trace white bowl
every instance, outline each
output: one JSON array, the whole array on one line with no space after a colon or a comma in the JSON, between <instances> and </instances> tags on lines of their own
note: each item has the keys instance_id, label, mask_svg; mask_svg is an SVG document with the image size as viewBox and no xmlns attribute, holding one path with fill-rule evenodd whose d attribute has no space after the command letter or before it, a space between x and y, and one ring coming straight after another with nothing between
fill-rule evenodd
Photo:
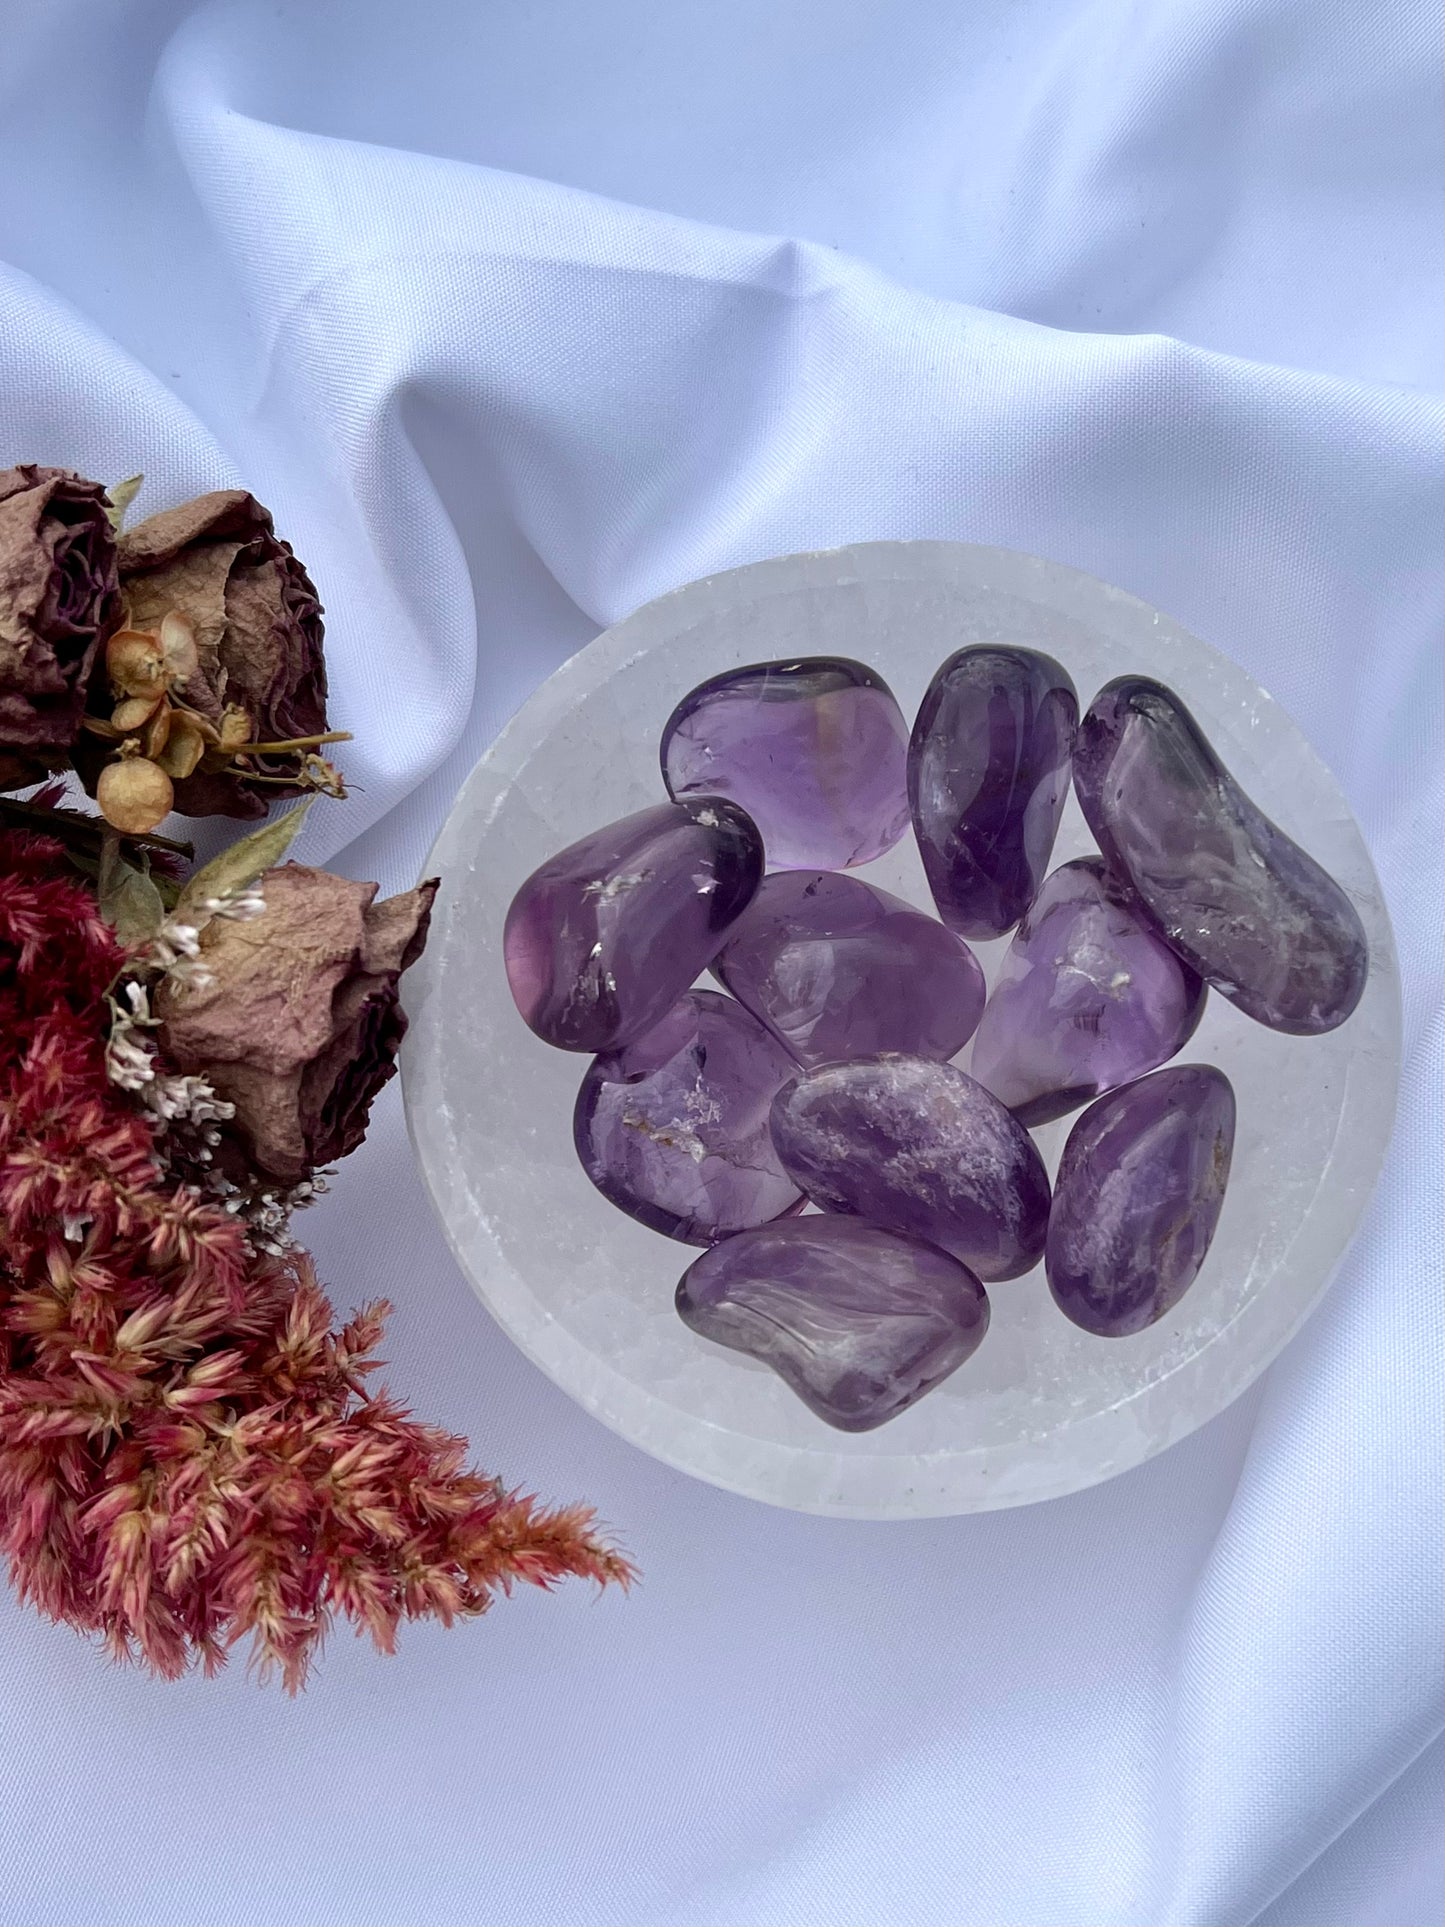
<instances>
[{"instance_id":1,"label":"white bowl","mask_svg":"<svg viewBox=\"0 0 1445 1927\"><path fill-rule=\"evenodd\" d=\"M1391 1128L1399 1070L1399 988L1390 924L1366 846L1334 780L1286 714L1235 664L1135 598L1057 563L983 546L889 542L774 559L694 583L637 611L570 660L527 703L465 782L427 866L444 880L428 950L406 983L405 1101L418 1159L455 1254L479 1296L524 1352L593 1415L646 1451L697 1477L781 1506L855 1517L937 1516L1029 1502L1084 1488L1138 1464L1214 1417L1268 1365L1320 1299L1350 1240L1376 1178ZM991 1289L992 1327L978 1354L920 1403L878 1431L850 1437L824 1426L769 1369L692 1334L673 1311L675 1282L696 1252L644 1229L610 1206L585 1178L572 1148L570 1112L587 1059L549 1049L523 1026L506 988L501 953L503 917L517 885L548 855L593 828L663 799L657 737L677 699L725 667L810 653L851 656L879 669L911 716L937 664L962 644L996 639L1042 647L1068 667L1084 704L1114 675L1144 671L1178 690L1248 793L1345 887L1360 912L1372 947L1371 975L1361 1004L1345 1026L1320 1039L1274 1034L1213 995L1182 1060L1218 1063L1237 1090L1238 1129L1230 1184L1214 1245L1194 1286L1159 1324L1129 1339L1096 1339L1065 1320L1050 1300L1041 1271ZM932 908L911 838L858 873L922 907ZM1057 863L1094 848L1071 797L1054 855ZM1072 1118L1035 1133L1052 1173ZM1006 941L976 947L991 979Z\"/></svg>"}]
</instances>

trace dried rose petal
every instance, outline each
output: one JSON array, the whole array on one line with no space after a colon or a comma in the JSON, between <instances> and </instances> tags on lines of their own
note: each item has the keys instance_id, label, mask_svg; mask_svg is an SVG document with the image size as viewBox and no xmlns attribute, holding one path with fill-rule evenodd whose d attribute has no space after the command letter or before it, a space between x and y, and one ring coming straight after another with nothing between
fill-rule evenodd
<instances>
[{"instance_id":1,"label":"dried rose petal","mask_svg":"<svg viewBox=\"0 0 1445 1927\"><path fill-rule=\"evenodd\" d=\"M103 488L65 470L28 464L0 471L0 789L20 786L64 764L79 730L96 652L120 619L115 543Z\"/></svg>"},{"instance_id":2,"label":"dried rose petal","mask_svg":"<svg viewBox=\"0 0 1445 1927\"><path fill-rule=\"evenodd\" d=\"M258 886L267 909L244 924L216 918L202 931L202 954L212 981L206 988L161 992L162 1046L181 1071L199 1073L237 1109L232 1128L255 1166L280 1180L294 1181L348 1153L362 1140L373 1096L392 1074L405 1023L398 996L398 978L423 948L435 882L378 903L376 885L350 881L317 869L291 864L266 872Z\"/></svg>"}]
</instances>

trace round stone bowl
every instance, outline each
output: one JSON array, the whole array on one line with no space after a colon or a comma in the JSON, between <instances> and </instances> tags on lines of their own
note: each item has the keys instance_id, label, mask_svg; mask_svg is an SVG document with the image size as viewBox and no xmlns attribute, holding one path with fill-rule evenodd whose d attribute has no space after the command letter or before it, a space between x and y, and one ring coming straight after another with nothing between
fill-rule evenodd
<instances>
[{"instance_id":1,"label":"round stone bowl","mask_svg":"<svg viewBox=\"0 0 1445 1927\"><path fill-rule=\"evenodd\" d=\"M771 559L700 581L646 605L566 663L527 703L467 779L427 865L444 880L428 950L405 984L412 1027L403 1055L407 1111L418 1160L455 1255L485 1305L526 1354L595 1417L661 1461L743 1495L809 1512L876 1518L953 1514L1037 1501L1082 1489L1137 1465L1214 1417L1264 1370L1318 1302L1349 1243L1376 1178L1394 1117L1400 1046L1398 974L1389 922L1369 853L1335 781L1288 716L1241 668L1132 596L1056 563L981 546L917 541ZM730 666L812 653L855 657L883 673L910 719L936 666L964 643L1014 641L1053 653L1071 672L1083 704L1112 676L1141 670L1178 690L1250 796L1342 883L1362 916L1373 954L1365 997L1345 1026L1320 1038L1267 1031L1216 994L1179 1060L1218 1064L1237 1090L1238 1125L1232 1173L1216 1237L1196 1283L1161 1322L1131 1338L1094 1338L1063 1318L1037 1270L991 1289L992 1325L976 1356L906 1413L871 1433L847 1436L824 1425L768 1368L692 1334L673 1311L674 1287L696 1251L645 1229L609 1205L584 1176L572 1148L571 1110L588 1059L549 1048L527 1031L509 996L500 950L504 915L516 887L544 859L588 830L663 799L658 736L675 703L694 685ZM931 910L912 837L855 873ZM1055 864L1094 849L1072 796L1055 850ZM1034 1133L1052 1175L1073 1117ZM991 980L1008 940L974 946Z\"/></svg>"}]
</instances>

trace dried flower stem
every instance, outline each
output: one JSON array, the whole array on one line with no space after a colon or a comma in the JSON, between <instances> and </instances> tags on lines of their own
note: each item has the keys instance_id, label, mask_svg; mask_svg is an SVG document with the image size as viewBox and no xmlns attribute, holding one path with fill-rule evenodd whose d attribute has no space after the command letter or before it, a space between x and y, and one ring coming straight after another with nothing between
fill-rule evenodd
<instances>
[{"instance_id":1,"label":"dried flower stem","mask_svg":"<svg viewBox=\"0 0 1445 1927\"><path fill-rule=\"evenodd\" d=\"M8 796L0 795L0 818L10 819L17 828L33 828L36 833L98 852L105 835L118 834L122 843L176 855L190 862L195 856L194 844L151 833L118 832L101 817L77 811L36 806Z\"/></svg>"},{"instance_id":2,"label":"dried flower stem","mask_svg":"<svg viewBox=\"0 0 1445 1927\"><path fill-rule=\"evenodd\" d=\"M352 733L348 731L328 731L313 735L277 742L245 742L237 745L232 753L236 755L273 755L286 754L338 742L354 741Z\"/></svg>"}]
</instances>

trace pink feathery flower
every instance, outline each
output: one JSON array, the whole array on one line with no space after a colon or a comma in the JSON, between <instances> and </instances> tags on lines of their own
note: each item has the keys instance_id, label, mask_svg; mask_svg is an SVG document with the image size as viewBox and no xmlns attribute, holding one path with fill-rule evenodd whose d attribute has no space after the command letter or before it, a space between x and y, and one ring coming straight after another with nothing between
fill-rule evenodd
<instances>
[{"instance_id":1,"label":"pink feathery flower","mask_svg":"<svg viewBox=\"0 0 1445 1927\"><path fill-rule=\"evenodd\" d=\"M347 1618L390 1652L403 1619L475 1617L517 1580L546 1587L569 1575L627 1584L629 1563L597 1536L587 1509L549 1510L466 1467L466 1441L421 1423L367 1382L388 1307L368 1306L339 1329L306 1253L260 1254L236 1219L162 1172L149 1119L106 1076L107 990L126 959L90 894L67 870L59 845L31 835L0 835L0 1544L21 1597L168 1677L198 1663L211 1672L245 1639L260 1670L297 1689L334 1618Z\"/></svg>"}]
</instances>

